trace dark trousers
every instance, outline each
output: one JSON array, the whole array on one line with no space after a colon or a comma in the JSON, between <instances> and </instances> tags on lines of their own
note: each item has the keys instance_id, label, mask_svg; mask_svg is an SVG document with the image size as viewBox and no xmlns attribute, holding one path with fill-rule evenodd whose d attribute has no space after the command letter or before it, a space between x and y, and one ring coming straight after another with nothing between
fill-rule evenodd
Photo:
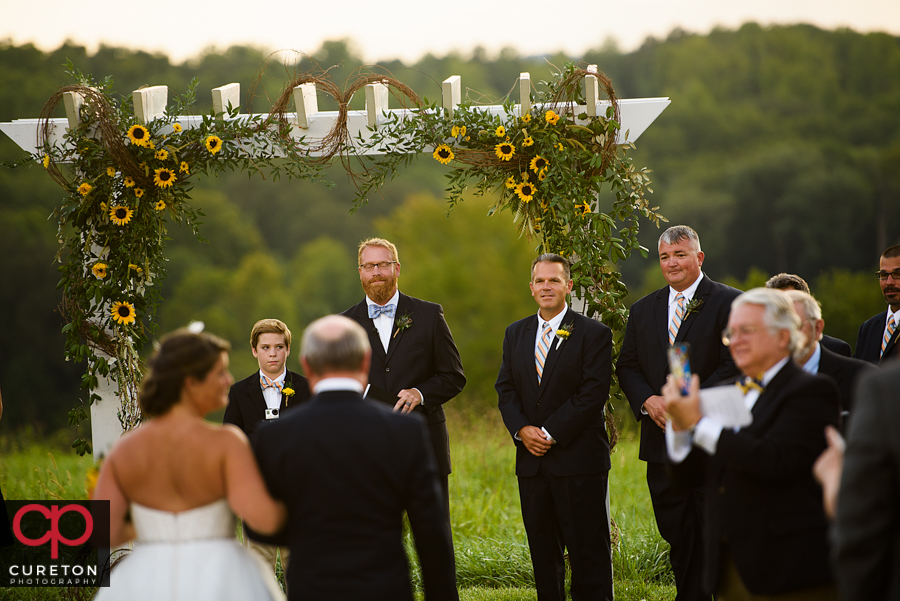
<instances>
[{"instance_id":1,"label":"dark trousers","mask_svg":"<svg viewBox=\"0 0 900 601\"><path fill-rule=\"evenodd\" d=\"M658 528L661 535L670 545L670 560L675 577L677 592L676 601L711 601L712 596L703 592L702 579L704 566L703 537L702 529L704 505L704 494L701 488L682 489L675 486L666 464L647 462L647 482Z\"/></svg>"},{"instance_id":2,"label":"dark trousers","mask_svg":"<svg viewBox=\"0 0 900 601\"><path fill-rule=\"evenodd\" d=\"M518 477L521 506L533 564L538 601L565 601L565 567L563 550L567 550L572 573L571 594L573 601L611 601L613 597L612 568L610 547L609 520L606 509L608 473L558 477L550 475L542 465L535 477Z\"/></svg>"}]
</instances>

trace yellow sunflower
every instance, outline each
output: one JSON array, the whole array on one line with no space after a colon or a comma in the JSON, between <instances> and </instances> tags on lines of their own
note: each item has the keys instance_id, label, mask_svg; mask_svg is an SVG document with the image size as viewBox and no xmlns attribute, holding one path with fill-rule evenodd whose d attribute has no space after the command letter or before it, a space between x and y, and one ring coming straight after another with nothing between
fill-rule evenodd
<instances>
[{"instance_id":1,"label":"yellow sunflower","mask_svg":"<svg viewBox=\"0 0 900 601\"><path fill-rule=\"evenodd\" d=\"M163 149L158 150L155 154L155 158L158 160L163 161L167 160L169 154L167 150L163 148Z\"/></svg>"},{"instance_id":2,"label":"yellow sunflower","mask_svg":"<svg viewBox=\"0 0 900 601\"><path fill-rule=\"evenodd\" d=\"M134 264L129 264L129 270L134 271L137 275L141 275L143 273L143 269L139 266Z\"/></svg>"},{"instance_id":3,"label":"yellow sunflower","mask_svg":"<svg viewBox=\"0 0 900 601\"><path fill-rule=\"evenodd\" d=\"M455 125L451 128L451 136L453 137L457 137L459 134L459 127Z\"/></svg>"},{"instance_id":4,"label":"yellow sunflower","mask_svg":"<svg viewBox=\"0 0 900 601\"><path fill-rule=\"evenodd\" d=\"M90 184L85 182L85 183L80 184L77 190L83 197L87 196L93 188Z\"/></svg>"},{"instance_id":5,"label":"yellow sunflower","mask_svg":"<svg viewBox=\"0 0 900 601\"><path fill-rule=\"evenodd\" d=\"M49 167L50 159L49 155L45 154L42 159L42 163L44 168L46 169Z\"/></svg>"},{"instance_id":6,"label":"yellow sunflower","mask_svg":"<svg viewBox=\"0 0 900 601\"><path fill-rule=\"evenodd\" d=\"M108 213L108 206L105 202L101 202L100 205L100 210L101 214L104 214Z\"/></svg>"},{"instance_id":7,"label":"yellow sunflower","mask_svg":"<svg viewBox=\"0 0 900 601\"><path fill-rule=\"evenodd\" d=\"M114 320L115 321L122 325L128 325L134 323L136 320L136 312L133 305L131 303L123 302L116 302L111 309L111 313Z\"/></svg>"},{"instance_id":8,"label":"yellow sunflower","mask_svg":"<svg viewBox=\"0 0 900 601\"><path fill-rule=\"evenodd\" d=\"M511 175L506 179L505 184L504 184L507 189L514 189L516 186L515 178Z\"/></svg>"},{"instance_id":9,"label":"yellow sunflower","mask_svg":"<svg viewBox=\"0 0 900 601\"><path fill-rule=\"evenodd\" d=\"M590 213L591 213L591 209L589 203L586 202L584 205L576 205L576 208L581 208L582 210L582 215L586 215Z\"/></svg>"},{"instance_id":10,"label":"yellow sunflower","mask_svg":"<svg viewBox=\"0 0 900 601\"><path fill-rule=\"evenodd\" d=\"M434 159L443 164L448 164L454 158L454 154L449 146L445 144L441 144L434 150L433 155Z\"/></svg>"},{"instance_id":11,"label":"yellow sunflower","mask_svg":"<svg viewBox=\"0 0 900 601\"><path fill-rule=\"evenodd\" d=\"M515 146L508 141L495 145L495 153L498 158L505 161L509 161L515 153Z\"/></svg>"},{"instance_id":12,"label":"yellow sunflower","mask_svg":"<svg viewBox=\"0 0 900 601\"><path fill-rule=\"evenodd\" d=\"M124 206L115 206L110 209L110 218L115 224L120 226L128 224L131 220L133 215L133 211L130 207Z\"/></svg>"},{"instance_id":13,"label":"yellow sunflower","mask_svg":"<svg viewBox=\"0 0 900 601\"><path fill-rule=\"evenodd\" d=\"M530 165L531 169L538 174L548 168L549 164L548 160L538 155L531 160Z\"/></svg>"},{"instance_id":14,"label":"yellow sunflower","mask_svg":"<svg viewBox=\"0 0 900 601\"><path fill-rule=\"evenodd\" d=\"M154 183L157 187L164 188L171 187L174 183L176 179L174 172L167 168L160 168L155 170Z\"/></svg>"},{"instance_id":15,"label":"yellow sunflower","mask_svg":"<svg viewBox=\"0 0 900 601\"><path fill-rule=\"evenodd\" d=\"M104 279L107 275L107 271L108 265L102 262L98 262L93 265L91 269L94 276L98 279Z\"/></svg>"},{"instance_id":16,"label":"yellow sunflower","mask_svg":"<svg viewBox=\"0 0 900 601\"><path fill-rule=\"evenodd\" d=\"M520 199L525 203L529 203L533 198L535 191L533 186L531 183L522 181L517 185L515 190Z\"/></svg>"},{"instance_id":17,"label":"yellow sunflower","mask_svg":"<svg viewBox=\"0 0 900 601\"><path fill-rule=\"evenodd\" d=\"M136 124L130 127L127 133L127 135L132 144L145 147L149 147L152 143L150 139L150 133L144 126Z\"/></svg>"},{"instance_id":18,"label":"yellow sunflower","mask_svg":"<svg viewBox=\"0 0 900 601\"><path fill-rule=\"evenodd\" d=\"M525 115L521 117L521 121L524 123L529 123L531 120L531 115L530 113L526 113Z\"/></svg>"},{"instance_id":19,"label":"yellow sunflower","mask_svg":"<svg viewBox=\"0 0 900 601\"><path fill-rule=\"evenodd\" d=\"M141 188L135 188L134 192L136 197L137 198L141 198L144 194L144 190Z\"/></svg>"},{"instance_id":20,"label":"yellow sunflower","mask_svg":"<svg viewBox=\"0 0 900 601\"><path fill-rule=\"evenodd\" d=\"M505 126L501 125L496 128L495 133L496 137L502 138L506 136L506 132L504 127Z\"/></svg>"},{"instance_id":21,"label":"yellow sunflower","mask_svg":"<svg viewBox=\"0 0 900 601\"><path fill-rule=\"evenodd\" d=\"M466 132L467 132L466 126L461 126L460 131L460 136L466 136ZM466 138L467 140L469 139L467 138Z\"/></svg>"},{"instance_id":22,"label":"yellow sunflower","mask_svg":"<svg viewBox=\"0 0 900 601\"><path fill-rule=\"evenodd\" d=\"M179 171L182 173L190 175L189 174L189 166L187 162L183 161L180 164Z\"/></svg>"},{"instance_id":23,"label":"yellow sunflower","mask_svg":"<svg viewBox=\"0 0 900 601\"><path fill-rule=\"evenodd\" d=\"M112 166L108 166L107 169L107 175L110 177L114 177L116 173L116 169Z\"/></svg>"},{"instance_id":24,"label":"yellow sunflower","mask_svg":"<svg viewBox=\"0 0 900 601\"><path fill-rule=\"evenodd\" d=\"M166 203L162 199L157 202L155 206L155 210L160 211L164 210L166 207Z\"/></svg>"},{"instance_id":25,"label":"yellow sunflower","mask_svg":"<svg viewBox=\"0 0 900 601\"><path fill-rule=\"evenodd\" d=\"M548 110L545 114L545 120L548 124L553 125L557 123L559 119L559 115L558 115L552 110Z\"/></svg>"},{"instance_id":26,"label":"yellow sunflower","mask_svg":"<svg viewBox=\"0 0 900 601\"><path fill-rule=\"evenodd\" d=\"M562 143L561 142L557 144L557 147L560 152L564 151L564 147Z\"/></svg>"},{"instance_id":27,"label":"yellow sunflower","mask_svg":"<svg viewBox=\"0 0 900 601\"><path fill-rule=\"evenodd\" d=\"M222 140L218 136L212 135L206 138L205 142L205 146L210 153L214 154L218 153L221 149L222 145Z\"/></svg>"},{"instance_id":28,"label":"yellow sunflower","mask_svg":"<svg viewBox=\"0 0 900 601\"><path fill-rule=\"evenodd\" d=\"M523 141L522 144L524 147L528 147L534 145L534 141L532 137L530 136L526 136Z\"/></svg>"},{"instance_id":29,"label":"yellow sunflower","mask_svg":"<svg viewBox=\"0 0 900 601\"><path fill-rule=\"evenodd\" d=\"M181 132L183 128L182 127L179 123L174 123L173 126L173 130L175 133L179 133Z\"/></svg>"},{"instance_id":30,"label":"yellow sunflower","mask_svg":"<svg viewBox=\"0 0 900 601\"><path fill-rule=\"evenodd\" d=\"M538 177L539 181L544 181L544 180L546 176L546 170L542 170L538 173Z\"/></svg>"},{"instance_id":31,"label":"yellow sunflower","mask_svg":"<svg viewBox=\"0 0 900 601\"><path fill-rule=\"evenodd\" d=\"M135 182L132 177L128 176L127 175L124 179L124 185L129 188L135 186Z\"/></svg>"}]
</instances>

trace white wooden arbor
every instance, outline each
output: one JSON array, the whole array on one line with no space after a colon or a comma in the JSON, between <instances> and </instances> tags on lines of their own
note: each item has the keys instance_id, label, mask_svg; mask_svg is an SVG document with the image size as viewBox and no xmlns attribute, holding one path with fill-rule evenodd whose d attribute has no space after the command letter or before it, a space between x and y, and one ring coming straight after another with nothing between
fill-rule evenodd
<instances>
[{"instance_id":1,"label":"white wooden arbor","mask_svg":"<svg viewBox=\"0 0 900 601\"><path fill-rule=\"evenodd\" d=\"M316 84L308 83L293 88L295 112L286 115L292 126L291 134L295 139L304 138L304 142L312 148L311 155L322 155L314 149L333 128L339 111L319 111ZM91 406L92 440L95 458L105 456L123 432L117 415L120 405L115 393L118 389L115 382L100 377L97 393L102 399ZM403 119L412 115L411 109L389 109L389 88L380 82L365 85L366 109L348 111L347 122L350 140L367 139L371 136L370 127L376 128L393 115ZM633 99L618 99L621 125L616 143L625 144L636 141L671 102L668 97ZM137 90L132 93L135 118L138 123L145 124L165 115L168 98L167 86L154 86ZM19 119L0 124L0 129L25 151L35 154L39 152L40 119ZM67 92L64 97L66 118L51 118L48 139L49 144L62 144L65 131L79 123L83 98L77 93ZM591 117L604 114L611 102L599 99L600 84L597 77L589 75L585 79L586 104L571 107L576 119L581 113ZM240 106L240 84L232 83L212 90L213 113L218 114ZM442 82L442 108L449 119L461 101L461 76L452 76ZM530 73L521 73L519 80L519 104L514 106L514 114L522 115L532 110ZM177 121L184 128L196 127L203 121L201 116L181 116ZM503 105L488 105L475 108L493 115L504 116L506 110ZM249 114L237 114L236 120L250 118ZM590 65L588 71L596 72L596 66ZM255 149L262 153L273 152L266 149ZM365 152L379 154L378 149Z\"/></svg>"}]
</instances>

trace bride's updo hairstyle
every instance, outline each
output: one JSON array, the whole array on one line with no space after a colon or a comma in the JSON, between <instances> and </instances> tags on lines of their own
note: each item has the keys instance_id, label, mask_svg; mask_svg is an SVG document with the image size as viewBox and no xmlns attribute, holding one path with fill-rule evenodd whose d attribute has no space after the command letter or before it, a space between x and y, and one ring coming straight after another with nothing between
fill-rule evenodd
<instances>
[{"instance_id":1,"label":"bride's updo hairstyle","mask_svg":"<svg viewBox=\"0 0 900 601\"><path fill-rule=\"evenodd\" d=\"M163 338L159 347L148 363L149 371L142 382L139 398L141 409L145 417L154 417L164 414L179 401L185 379L189 376L202 381L217 362L221 353L230 351L230 345L227 341L206 333L192 333L183 329L172 332Z\"/></svg>"}]
</instances>

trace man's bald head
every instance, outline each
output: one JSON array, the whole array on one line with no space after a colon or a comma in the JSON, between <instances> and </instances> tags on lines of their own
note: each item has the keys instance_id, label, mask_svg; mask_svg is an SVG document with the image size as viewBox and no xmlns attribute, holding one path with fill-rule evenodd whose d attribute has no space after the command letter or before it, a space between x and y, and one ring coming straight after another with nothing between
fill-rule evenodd
<instances>
[{"instance_id":1,"label":"man's bald head","mask_svg":"<svg viewBox=\"0 0 900 601\"><path fill-rule=\"evenodd\" d=\"M301 345L301 360L309 376L321 378L333 375L346 375L352 373L368 373L368 361L371 349L367 335L361 326L353 320L339 315L329 315L315 321L308 326L303 335Z\"/></svg>"}]
</instances>

